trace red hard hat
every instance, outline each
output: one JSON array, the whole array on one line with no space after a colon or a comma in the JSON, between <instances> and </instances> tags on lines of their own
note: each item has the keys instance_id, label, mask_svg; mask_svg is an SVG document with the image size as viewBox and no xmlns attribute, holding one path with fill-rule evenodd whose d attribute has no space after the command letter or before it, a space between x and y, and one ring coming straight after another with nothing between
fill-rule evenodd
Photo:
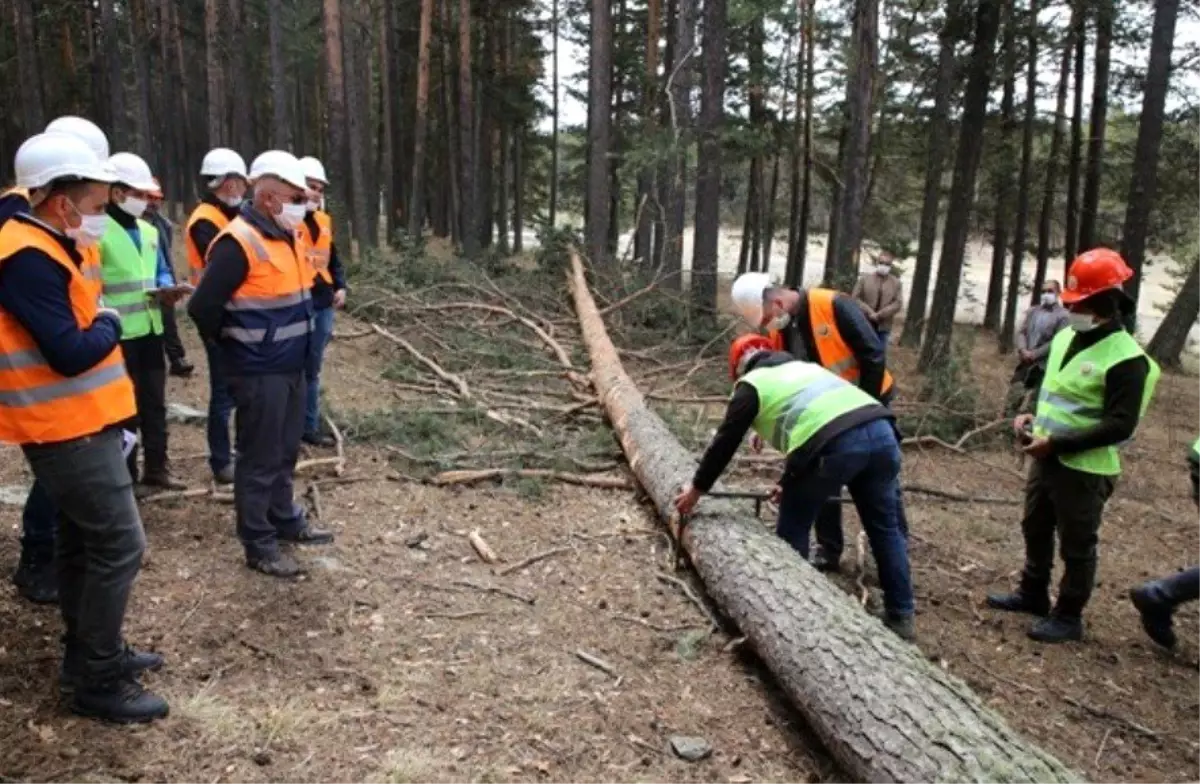
<instances>
[{"instance_id":1,"label":"red hard hat","mask_svg":"<svg viewBox=\"0 0 1200 784\"><path fill-rule=\"evenodd\" d=\"M730 378L736 380L738 368L742 360L751 351L770 351L773 347L771 340L765 336L753 333L749 333L736 337L730 347L729 358Z\"/></svg>"},{"instance_id":2,"label":"red hard hat","mask_svg":"<svg viewBox=\"0 0 1200 784\"><path fill-rule=\"evenodd\" d=\"M1062 293L1062 302L1068 305L1076 303L1103 291L1114 289L1120 290L1123 283L1133 277L1133 272L1119 253L1111 249L1100 247L1085 252L1077 256L1069 266L1065 289Z\"/></svg>"}]
</instances>

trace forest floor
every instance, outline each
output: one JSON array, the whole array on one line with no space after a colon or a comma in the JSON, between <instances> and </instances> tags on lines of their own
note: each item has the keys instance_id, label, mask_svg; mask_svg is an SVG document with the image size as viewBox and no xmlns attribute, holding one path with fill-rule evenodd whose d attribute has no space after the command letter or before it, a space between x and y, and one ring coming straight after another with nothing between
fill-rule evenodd
<instances>
[{"instance_id":1,"label":"forest floor","mask_svg":"<svg viewBox=\"0 0 1200 784\"><path fill-rule=\"evenodd\" d=\"M843 777L772 683L770 676L730 629L708 635L708 621L679 582L703 591L689 571L675 572L665 531L633 490L575 486L531 475L440 487L432 477L446 468L546 469L613 483L624 476L614 442L585 392L565 378L564 359L582 374L587 368L563 285L552 275L492 270L496 278L432 276L393 290L358 285L353 316L341 316L325 367L327 403L345 438L345 472L326 461L300 472L297 494L316 485L320 520L339 535L334 546L300 552L311 573L295 583L270 580L244 568L229 504L207 496L142 504L149 549L126 623L130 641L165 653L168 666L146 680L171 700L171 718L147 727L117 728L77 719L55 694L59 625L55 611L25 604L5 582L0 604L0 780L339 781L555 780L820 781ZM1130 585L1187 565L1200 546L1182 455L1196 428L1197 384L1193 377L1165 376L1102 528L1101 581L1090 608L1085 642L1057 647L1036 646L1023 636L1027 620L984 609L983 593L1008 585L1021 565L1020 464L990 429L951 451L928 440L905 449L904 482L1015 503L952 502L916 492L908 495L921 650L964 679L1019 730L1095 780L1182 781L1199 779L1197 606L1180 613L1182 650L1167 656L1145 640L1125 593ZM607 321L632 374L683 442L700 450L724 407L713 399L727 391L723 338L679 339L678 307L656 292L614 308ZM1010 369L982 336L973 347L971 421L994 420ZM197 489L208 485L202 425L173 425L171 448L176 472ZM207 396L203 353L187 330L196 377L169 381L169 400L203 410ZM20 506L0 505L0 569L7 578L17 558ZM911 402L902 409L909 435L939 434L939 408ZM680 760L668 745L673 735L702 736L714 752L700 763ZM729 484L765 488L773 477L769 464L744 459ZM0 486L28 484L24 461L12 449L0 468ZM501 561L486 565L470 543L476 530ZM912 377L910 352L892 349L901 384ZM838 584L856 592L853 546ZM847 539L853 543L859 524L848 510Z\"/></svg>"}]
</instances>

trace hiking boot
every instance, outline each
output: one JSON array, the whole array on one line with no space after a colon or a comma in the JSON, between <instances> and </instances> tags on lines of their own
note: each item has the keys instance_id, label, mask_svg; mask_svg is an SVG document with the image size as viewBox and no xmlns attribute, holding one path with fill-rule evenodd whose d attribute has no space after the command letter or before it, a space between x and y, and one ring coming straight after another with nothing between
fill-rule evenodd
<instances>
[{"instance_id":1,"label":"hiking boot","mask_svg":"<svg viewBox=\"0 0 1200 784\"><path fill-rule=\"evenodd\" d=\"M1142 627L1148 636L1156 643L1164 648L1171 649L1176 645L1177 638L1173 628L1173 604L1164 600L1159 594L1157 581L1152 581L1130 591L1130 599L1140 613Z\"/></svg>"},{"instance_id":2,"label":"hiking boot","mask_svg":"<svg viewBox=\"0 0 1200 784\"><path fill-rule=\"evenodd\" d=\"M270 556L261 558L247 558L247 567L269 576L286 579L294 578L304 574L305 570L294 558L289 555L281 553L277 553Z\"/></svg>"},{"instance_id":3,"label":"hiking boot","mask_svg":"<svg viewBox=\"0 0 1200 784\"><path fill-rule=\"evenodd\" d=\"M187 489L187 485L175 479L166 471L161 471L151 472L147 471L141 480L141 484L145 487L168 491L175 491Z\"/></svg>"},{"instance_id":4,"label":"hiking boot","mask_svg":"<svg viewBox=\"0 0 1200 784\"><path fill-rule=\"evenodd\" d=\"M116 678L97 683L82 684L76 689L70 704L70 709L80 715L121 724L144 723L168 716L169 706L163 698L143 688L138 680L130 675L122 675Z\"/></svg>"},{"instance_id":5,"label":"hiking boot","mask_svg":"<svg viewBox=\"0 0 1200 784\"><path fill-rule=\"evenodd\" d=\"M58 576L53 557L43 559L31 557L22 551L18 566L11 580L17 588L19 595L36 604L56 604L58 600Z\"/></svg>"},{"instance_id":6,"label":"hiking boot","mask_svg":"<svg viewBox=\"0 0 1200 784\"><path fill-rule=\"evenodd\" d=\"M825 573L840 573L840 555L836 556L826 552L822 547L816 545L811 554L809 560L810 565L819 571Z\"/></svg>"},{"instance_id":7,"label":"hiking boot","mask_svg":"<svg viewBox=\"0 0 1200 784\"><path fill-rule=\"evenodd\" d=\"M279 533L278 540L303 545L322 545L332 543L334 539L334 534L330 531L314 527L311 523L294 534L287 534Z\"/></svg>"},{"instance_id":8,"label":"hiking boot","mask_svg":"<svg viewBox=\"0 0 1200 784\"><path fill-rule=\"evenodd\" d=\"M213 472L214 482L218 485L228 486L234 484L234 468L231 464Z\"/></svg>"},{"instance_id":9,"label":"hiking boot","mask_svg":"<svg viewBox=\"0 0 1200 784\"><path fill-rule=\"evenodd\" d=\"M903 640L915 643L916 638L914 626L914 619L912 615L892 615L888 613L884 613L880 620L894 633Z\"/></svg>"},{"instance_id":10,"label":"hiking boot","mask_svg":"<svg viewBox=\"0 0 1200 784\"><path fill-rule=\"evenodd\" d=\"M1037 616L1047 616L1050 611L1050 604L1048 595L1042 594L1036 594L1019 589L1011 593L1003 594L988 594L986 600L987 606L994 609L1010 612L1025 613Z\"/></svg>"},{"instance_id":11,"label":"hiking boot","mask_svg":"<svg viewBox=\"0 0 1200 784\"><path fill-rule=\"evenodd\" d=\"M1042 619L1034 623L1027 633L1028 637L1036 641L1050 644L1071 641L1078 641L1082 639L1083 626L1081 618L1077 616L1068 616L1055 614Z\"/></svg>"},{"instance_id":12,"label":"hiking boot","mask_svg":"<svg viewBox=\"0 0 1200 784\"><path fill-rule=\"evenodd\" d=\"M302 435L302 441L311 446L325 448L336 446L336 441L332 435L320 432L309 432Z\"/></svg>"},{"instance_id":13,"label":"hiking boot","mask_svg":"<svg viewBox=\"0 0 1200 784\"><path fill-rule=\"evenodd\" d=\"M186 359L181 359L176 362L172 362L169 369L170 376L185 378L190 377L194 371L194 365Z\"/></svg>"},{"instance_id":14,"label":"hiking boot","mask_svg":"<svg viewBox=\"0 0 1200 784\"><path fill-rule=\"evenodd\" d=\"M164 665L165 659L161 654L147 651L139 651L126 643L123 651L120 669L122 675L136 676L145 671L157 671ZM68 653L63 659L60 669L59 680L59 687L60 693L67 694L73 693L83 682L83 678L78 672L80 665L75 663L75 658Z\"/></svg>"}]
</instances>

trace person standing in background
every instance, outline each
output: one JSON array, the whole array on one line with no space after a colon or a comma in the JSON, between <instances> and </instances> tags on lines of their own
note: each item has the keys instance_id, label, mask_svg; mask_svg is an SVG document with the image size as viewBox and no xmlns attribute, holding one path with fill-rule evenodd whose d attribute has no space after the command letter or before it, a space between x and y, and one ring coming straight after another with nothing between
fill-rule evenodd
<instances>
[{"instance_id":1,"label":"person standing in background","mask_svg":"<svg viewBox=\"0 0 1200 784\"><path fill-rule=\"evenodd\" d=\"M899 277L893 273L894 256L887 250L879 252L874 269L870 273L861 275L850 294L858 303L873 326L882 346L885 358L895 317L903 307L903 295L902 284Z\"/></svg>"},{"instance_id":2,"label":"person standing in background","mask_svg":"<svg viewBox=\"0 0 1200 784\"><path fill-rule=\"evenodd\" d=\"M1068 326L1069 317L1060 300L1061 287L1056 280L1046 280L1042 287L1038 304L1031 307L1026 311L1016 337L1018 361L1011 380L1007 414L1014 415L1026 409L1030 400L1036 395L1044 377L1052 340L1057 333Z\"/></svg>"},{"instance_id":3,"label":"person standing in background","mask_svg":"<svg viewBox=\"0 0 1200 784\"><path fill-rule=\"evenodd\" d=\"M160 252L163 257L162 263L170 274L172 285L177 282L171 254L173 243L174 224L162 213L161 209L164 198L160 183L157 177L152 177L155 188L148 192L147 207L143 218L158 230ZM169 374L178 377L190 377L194 371L194 366L186 359L186 352L179 336L175 303L165 303L161 306L164 330L164 346L169 365Z\"/></svg>"}]
</instances>

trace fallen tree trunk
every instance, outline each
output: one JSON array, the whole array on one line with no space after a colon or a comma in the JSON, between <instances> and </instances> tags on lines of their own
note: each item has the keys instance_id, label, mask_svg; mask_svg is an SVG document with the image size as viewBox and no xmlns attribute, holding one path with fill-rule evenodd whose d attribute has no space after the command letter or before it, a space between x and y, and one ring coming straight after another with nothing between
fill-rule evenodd
<instances>
[{"instance_id":1,"label":"fallen tree trunk","mask_svg":"<svg viewBox=\"0 0 1200 784\"><path fill-rule=\"evenodd\" d=\"M1081 776L1019 736L961 681L929 663L917 648L900 640L800 558L786 544L727 501L705 499L682 531L671 507L672 497L694 472L695 461L648 405L622 366L588 288L580 259L574 253L569 281L591 363L593 383L635 475L686 550L712 598L743 633L848 777L861 781L933 782L950 781L1003 782L1026 781L1051 782L1079 780Z\"/></svg>"}]
</instances>

